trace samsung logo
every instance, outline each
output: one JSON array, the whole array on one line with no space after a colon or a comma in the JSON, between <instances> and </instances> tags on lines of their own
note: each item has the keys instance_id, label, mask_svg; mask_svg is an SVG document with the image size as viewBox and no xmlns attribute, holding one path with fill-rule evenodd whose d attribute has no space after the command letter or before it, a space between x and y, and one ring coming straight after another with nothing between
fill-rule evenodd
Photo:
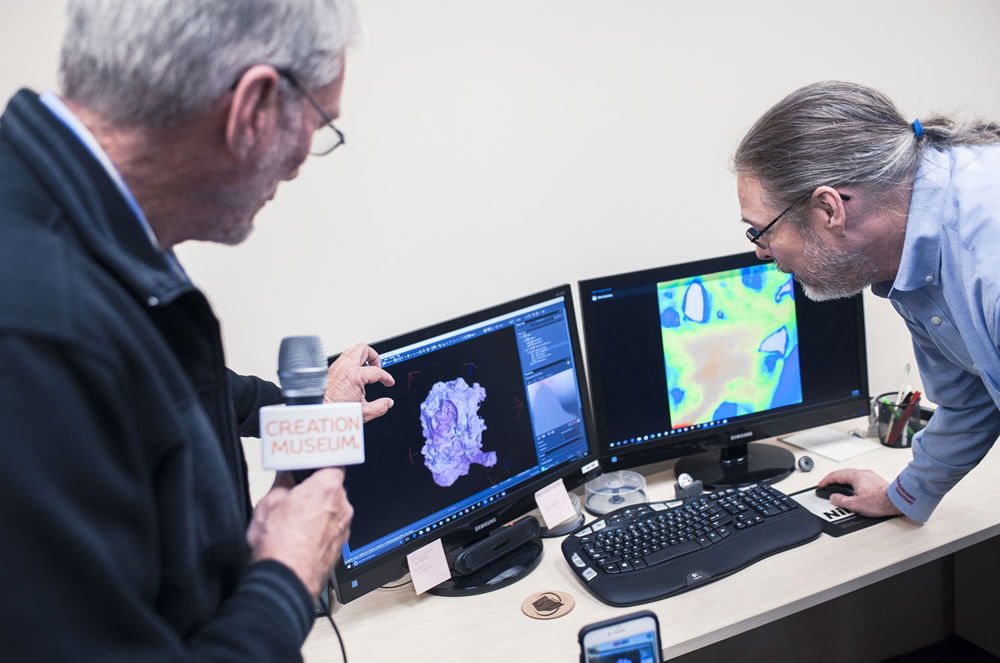
<instances>
[{"instance_id":1,"label":"samsung logo","mask_svg":"<svg viewBox=\"0 0 1000 663\"><path fill-rule=\"evenodd\" d=\"M497 522L497 518L496 516L479 524L474 527L474 531L477 532Z\"/></svg>"},{"instance_id":2,"label":"samsung logo","mask_svg":"<svg viewBox=\"0 0 1000 663\"><path fill-rule=\"evenodd\" d=\"M730 440L733 441L748 438L753 436L753 431L745 431L743 432L730 434Z\"/></svg>"}]
</instances>

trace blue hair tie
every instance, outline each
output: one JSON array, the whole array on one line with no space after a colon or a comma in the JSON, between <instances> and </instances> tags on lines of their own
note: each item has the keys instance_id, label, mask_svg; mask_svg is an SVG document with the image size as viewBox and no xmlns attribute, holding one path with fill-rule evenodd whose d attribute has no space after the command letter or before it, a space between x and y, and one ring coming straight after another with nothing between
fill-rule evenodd
<instances>
[{"instance_id":1,"label":"blue hair tie","mask_svg":"<svg viewBox=\"0 0 1000 663\"><path fill-rule=\"evenodd\" d=\"M919 119L916 119L911 123L915 136L919 138L924 134L924 130L921 123Z\"/></svg>"}]
</instances>

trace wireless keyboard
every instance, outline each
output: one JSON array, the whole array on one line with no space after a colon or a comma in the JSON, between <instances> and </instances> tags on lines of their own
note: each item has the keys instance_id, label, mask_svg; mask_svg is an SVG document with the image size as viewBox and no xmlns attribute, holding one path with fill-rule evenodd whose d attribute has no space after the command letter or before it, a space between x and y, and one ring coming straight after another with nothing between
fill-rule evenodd
<instances>
[{"instance_id":1,"label":"wireless keyboard","mask_svg":"<svg viewBox=\"0 0 1000 663\"><path fill-rule=\"evenodd\" d=\"M686 501L655 502L623 508L609 513L566 538L562 544L563 554L585 587L599 600L612 606L630 606L671 596L729 575L765 557L810 541L818 536L822 526L818 519L787 496L771 486L756 484L743 487L724 489Z\"/></svg>"}]
</instances>

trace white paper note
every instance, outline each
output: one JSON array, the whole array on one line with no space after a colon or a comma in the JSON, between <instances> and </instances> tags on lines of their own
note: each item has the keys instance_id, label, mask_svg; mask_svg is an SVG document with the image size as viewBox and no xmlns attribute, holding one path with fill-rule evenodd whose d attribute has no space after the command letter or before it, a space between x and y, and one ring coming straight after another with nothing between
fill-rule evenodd
<instances>
[{"instance_id":1,"label":"white paper note","mask_svg":"<svg viewBox=\"0 0 1000 663\"><path fill-rule=\"evenodd\" d=\"M441 539L435 540L407 555L407 562L415 591L420 594L451 578L450 572Z\"/></svg>"},{"instance_id":2,"label":"white paper note","mask_svg":"<svg viewBox=\"0 0 1000 663\"><path fill-rule=\"evenodd\" d=\"M546 526L551 528L575 516L576 512L562 479L559 479L535 493L535 499Z\"/></svg>"},{"instance_id":3,"label":"white paper note","mask_svg":"<svg viewBox=\"0 0 1000 663\"><path fill-rule=\"evenodd\" d=\"M865 438L860 438L823 426L784 437L778 437L783 441L834 461L841 462L879 448L880 444L876 441Z\"/></svg>"}]
</instances>

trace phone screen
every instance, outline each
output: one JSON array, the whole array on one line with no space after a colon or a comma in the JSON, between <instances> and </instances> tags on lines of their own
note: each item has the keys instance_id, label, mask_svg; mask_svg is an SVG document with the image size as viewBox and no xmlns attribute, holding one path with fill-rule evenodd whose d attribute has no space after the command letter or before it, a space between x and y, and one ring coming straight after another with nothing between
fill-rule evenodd
<instances>
[{"instance_id":1,"label":"phone screen","mask_svg":"<svg viewBox=\"0 0 1000 663\"><path fill-rule=\"evenodd\" d=\"M657 663L661 661L658 641L656 620L650 616L639 616L634 618L608 625L599 626L585 633L582 642L586 663Z\"/></svg>"}]
</instances>

